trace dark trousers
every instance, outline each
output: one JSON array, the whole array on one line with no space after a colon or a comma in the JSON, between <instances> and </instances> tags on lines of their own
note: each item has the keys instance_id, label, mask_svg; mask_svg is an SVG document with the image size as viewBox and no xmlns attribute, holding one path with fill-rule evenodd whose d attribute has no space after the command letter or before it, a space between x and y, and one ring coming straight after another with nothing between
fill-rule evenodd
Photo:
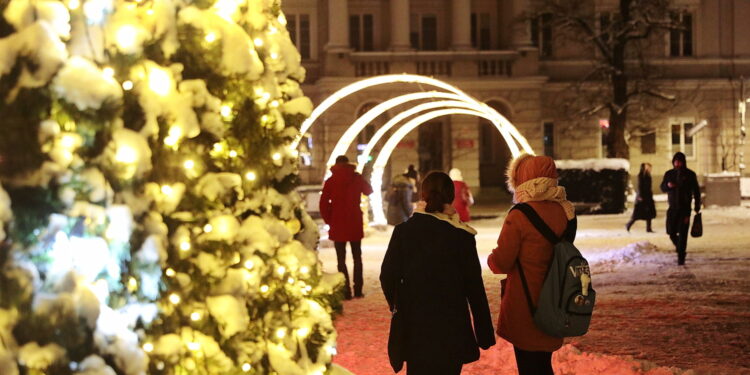
<instances>
[{"instance_id":1,"label":"dark trousers","mask_svg":"<svg viewBox=\"0 0 750 375\"><path fill-rule=\"evenodd\" d=\"M689 237L690 212L686 214L670 209L667 214L667 227L670 238L672 242L675 246L679 261L684 262L686 254L688 235Z\"/></svg>"},{"instance_id":2,"label":"dark trousers","mask_svg":"<svg viewBox=\"0 0 750 375\"><path fill-rule=\"evenodd\" d=\"M554 375L551 363L552 352L525 351L514 346L514 349L519 375Z\"/></svg>"},{"instance_id":3,"label":"dark trousers","mask_svg":"<svg viewBox=\"0 0 750 375\"><path fill-rule=\"evenodd\" d=\"M652 231L652 219L645 219L647 227L647 231ZM640 220L638 219L631 218L626 225L628 229L629 230L632 225L633 225L635 221Z\"/></svg>"},{"instance_id":4,"label":"dark trousers","mask_svg":"<svg viewBox=\"0 0 750 375\"><path fill-rule=\"evenodd\" d=\"M438 363L435 361L407 361L407 375L460 375L463 364L459 363L452 364Z\"/></svg>"},{"instance_id":5,"label":"dark trousers","mask_svg":"<svg viewBox=\"0 0 750 375\"><path fill-rule=\"evenodd\" d=\"M362 295L363 279L363 270L361 253L361 241L350 241L354 266L354 291L355 295ZM346 264L346 242L333 242L336 250L338 267L338 271L344 274L346 283L345 296L351 296L350 280L348 270Z\"/></svg>"}]
</instances>

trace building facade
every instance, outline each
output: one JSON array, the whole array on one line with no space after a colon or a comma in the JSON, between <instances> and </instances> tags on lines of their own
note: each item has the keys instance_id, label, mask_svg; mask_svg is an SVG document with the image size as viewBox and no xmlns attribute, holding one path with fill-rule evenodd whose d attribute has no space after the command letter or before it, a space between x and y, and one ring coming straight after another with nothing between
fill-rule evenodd
<instances>
[{"instance_id":1,"label":"building facade","mask_svg":"<svg viewBox=\"0 0 750 375\"><path fill-rule=\"evenodd\" d=\"M573 44L556 38L556 31L543 16L530 18L534 0L284 0L282 5L293 41L298 46L307 74L303 89L316 105L342 87L363 78L384 74L407 73L426 75L446 81L496 109L517 127L537 153L560 159L597 158L607 156L603 140L608 125L606 112L571 115L565 105L571 100L572 87L589 73L597 52L592 44ZM636 174L641 162L651 162L656 177L671 167L671 157L677 150L687 153L689 167L702 176L724 170L740 172L740 150L750 157L750 147L740 145L740 105L750 94L743 79L750 76L750 37L750 0L674 0L673 20L684 26L678 30L655 33L642 52L658 83L677 99L665 105L646 101L633 105L626 137L630 148L631 173ZM510 157L509 149L493 126L484 120L460 114L435 119L415 129L400 143L391 158L389 174L400 173L411 163L421 170L460 168L468 185L488 192L504 185L504 169ZM395 83L358 92L333 106L313 126L306 141L310 161L301 170L304 183L316 184L322 180L330 152L345 130L368 109L399 94L432 89ZM378 127L406 107L399 107L377 118L362 133L347 154L353 160ZM590 0L597 19L592 27L602 27L617 8L617 0ZM701 124L702 129L694 134L691 129Z\"/></svg>"}]
</instances>

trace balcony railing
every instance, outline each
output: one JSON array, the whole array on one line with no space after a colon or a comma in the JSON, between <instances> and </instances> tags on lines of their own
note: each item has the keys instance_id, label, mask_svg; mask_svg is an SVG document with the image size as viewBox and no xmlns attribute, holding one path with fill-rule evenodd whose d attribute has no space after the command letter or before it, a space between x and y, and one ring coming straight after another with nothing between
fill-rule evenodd
<instances>
[{"instance_id":1,"label":"balcony railing","mask_svg":"<svg viewBox=\"0 0 750 375\"><path fill-rule=\"evenodd\" d=\"M381 51L377 52L353 52L348 56L354 67L354 74L358 77L394 73L415 73L423 75L451 77L458 76L480 76L511 77L513 71L512 67L514 62L519 56L516 51L412 51L400 52Z\"/></svg>"}]
</instances>

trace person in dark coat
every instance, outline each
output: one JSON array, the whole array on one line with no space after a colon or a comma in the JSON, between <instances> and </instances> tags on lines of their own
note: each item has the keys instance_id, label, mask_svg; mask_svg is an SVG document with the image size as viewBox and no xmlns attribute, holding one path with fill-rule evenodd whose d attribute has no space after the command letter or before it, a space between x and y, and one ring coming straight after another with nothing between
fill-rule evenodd
<instances>
[{"instance_id":1,"label":"person in dark coat","mask_svg":"<svg viewBox=\"0 0 750 375\"><path fill-rule=\"evenodd\" d=\"M392 181L391 186L386 196L386 199L388 203L387 212L387 222L391 225L397 225L407 220L412 215L413 209L412 198L414 187L411 182L410 178L402 174L394 177Z\"/></svg>"},{"instance_id":2,"label":"person in dark coat","mask_svg":"<svg viewBox=\"0 0 750 375\"><path fill-rule=\"evenodd\" d=\"M412 202L417 202L419 199L417 181L419 181L419 175L413 164L410 164L404 174L408 178L409 178L414 189L412 197Z\"/></svg>"},{"instance_id":3,"label":"person in dark coat","mask_svg":"<svg viewBox=\"0 0 750 375\"><path fill-rule=\"evenodd\" d=\"M443 172L432 172L423 180L420 194L427 205L422 209L417 210L409 220L395 227L382 264L380 278L382 289L393 314L388 345L389 360L395 372L400 371L405 360L408 375L430 374L437 375L460 374L463 364L479 360L479 348L487 349L496 343L488 303L481 275L481 268L477 254L474 229L459 221L451 204L454 197L453 181Z\"/></svg>"},{"instance_id":4,"label":"person in dark coat","mask_svg":"<svg viewBox=\"0 0 750 375\"><path fill-rule=\"evenodd\" d=\"M337 157L335 165L331 167L332 176L324 184L319 205L321 215L325 223L329 225L329 239L333 241L336 250L338 266L338 271L343 273L345 277L345 299L352 299L350 281L346 263L346 242L350 242L354 264L354 297L362 297L363 280L361 252L361 240L364 236L362 209L360 207L362 193L367 196L373 192L372 188L362 176L355 172L355 166L349 163L348 157L342 155Z\"/></svg>"},{"instance_id":5,"label":"person in dark coat","mask_svg":"<svg viewBox=\"0 0 750 375\"><path fill-rule=\"evenodd\" d=\"M678 257L678 265L684 265L686 256L686 252L691 212L691 205L693 198L695 201L694 211L699 214L701 207L701 194L696 174L686 166L686 156L681 152L677 152L674 156L672 162L673 168L665 173L663 180L660 186L662 191L668 194L668 202L669 206L666 217L666 230L675 246Z\"/></svg>"},{"instance_id":6,"label":"person in dark coat","mask_svg":"<svg viewBox=\"0 0 750 375\"><path fill-rule=\"evenodd\" d=\"M656 212L652 189L651 164L647 163L642 163L638 177L638 190L633 212L631 218L626 225L626 228L628 232L636 220L646 220L647 232L653 233L652 226L652 219L656 217Z\"/></svg>"}]
</instances>

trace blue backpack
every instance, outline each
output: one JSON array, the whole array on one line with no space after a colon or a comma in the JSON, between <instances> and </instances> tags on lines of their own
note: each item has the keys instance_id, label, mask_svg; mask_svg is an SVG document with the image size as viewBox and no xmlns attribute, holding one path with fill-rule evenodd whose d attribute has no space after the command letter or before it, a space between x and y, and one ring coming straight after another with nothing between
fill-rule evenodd
<instances>
[{"instance_id":1,"label":"blue backpack","mask_svg":"<svg viewBox=\"0 0 750 375\"><path fill-rule=\"evenodd\" d=\"M527 301L536 326L543 332L551 336L563 338L583 335L588 331L595 303L596 295L591 283L591 275L588 262L574 245L564 238L557 237L554 233L539 216L530 205L522 203L514 206L511 210L518 209L523 212L540 233L553 244L553 258L546 275L536 308L532 300L520 261L516 260Z\"/></svg>"}]
</instances>

